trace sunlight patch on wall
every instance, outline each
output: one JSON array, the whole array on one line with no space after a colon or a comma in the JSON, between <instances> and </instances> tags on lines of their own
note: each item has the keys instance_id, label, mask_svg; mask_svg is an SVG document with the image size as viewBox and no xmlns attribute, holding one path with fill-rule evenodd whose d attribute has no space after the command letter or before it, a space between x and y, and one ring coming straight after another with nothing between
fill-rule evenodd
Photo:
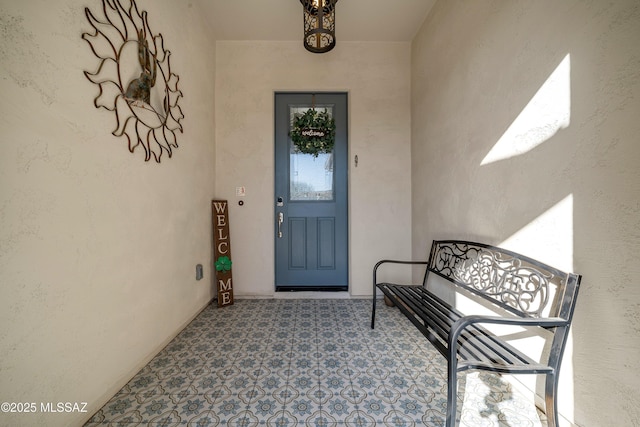
<instances>
[{"instance_id":1,"label":"sunlight patch on wall","mask_svg":"<svg viewBox=\"0 0 640 427\"><path fill-rule=\"evenodd\" d=\"M565 271L572 271L573 263L573 195L569 195L543 213L498 245ZM523 335L516 337L512 344L532 357L537 358L542 354L545 338L539 336ZM501 311L493 312L491 307L483 306L477 303L475 299L469 298L463 295L456 295L456 307L466 313L472 313L490 315ZM486 327L498 334L516 334L525 330L519 327L505 326L500 327L492 325ZM535 390L535 380L531 386Z\"/></svg>"},{"instance_id":2,"label":"sunlight patch on wall","mask_svg":"<svg viewBox=\"0 0 640 427\"><path fill-rule=\"evenodd\" d=\"M574 205L573 194L570 194L498 245L518 252L567 272L573 272L574 236ZM573 351L573 345L572 334L570 334L566 347L560 372L559 395L558 401L560 414L565 417L573 417L574 412ZM539 355L543 353L544 341L532 337L516 346L529 354ZM518 382L523 385L525 389L534 390L540 396L544 395L544 390L541 382L536 383L534 376L516 376L517 382L511 382L517 386Z\"/></svg>"},{"instance_id":3,"label":"sunlight patch on wall","mask_svg":"<svg viewBox=\"0 0 640 427\"><path fill-rule=\"evenodd\" d=\"M570 194L506 239L497 245L545 263L564 271L573 271L573 195ZM456 307L465 312L471 312L491 315L490 307L481 308L475 300L461 295L456 295ZM507 328L496 328L508 331L518 330L518 328L506 327Z\"/></svg>"},{"instance_id":4,"label":"sunlight patch on wall","mask_svg":"<svg viewBox=\"0 0 640 427\"><path fill-rule=\"evenodd\" d=\"M545 82L506 131L481 162L481 165L485 165L524 154L532 150L549 139L560 130L568 127L570 123L571 94L570 89L570 54L567 55Z\"/></svg>"},{"instance_id":5,"label":"sunlight patch on wall","mask_svg":"<svg viewBox=\"0 0 640 427\"><path fill-rule=\"evenodd\" d=\"M561 270L569 272L573 271L573 195L570 194L512 235L503 241L499 246L510 249L546 263Z\"/></svg>"}]
</instances>

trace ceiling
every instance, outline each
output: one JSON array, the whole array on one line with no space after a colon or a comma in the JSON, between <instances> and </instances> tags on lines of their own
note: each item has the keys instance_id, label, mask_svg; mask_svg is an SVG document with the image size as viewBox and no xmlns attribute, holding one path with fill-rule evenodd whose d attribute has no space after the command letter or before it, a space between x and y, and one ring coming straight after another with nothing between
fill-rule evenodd
<instances>
[{"instance_id":1,"label":"ceiling","mask_svg":"<svg viewBox=\"0 0 640 427\"><path fill-rule=\"evenodd\" d=\"M200 0L199 3L212 27L217 40L301 40L303 29L303 14L300 0ZM425 19L436 0L339 0L336 6L336 38L338 42L343 41L411 41Z\"/></svg>"}]
</instances>

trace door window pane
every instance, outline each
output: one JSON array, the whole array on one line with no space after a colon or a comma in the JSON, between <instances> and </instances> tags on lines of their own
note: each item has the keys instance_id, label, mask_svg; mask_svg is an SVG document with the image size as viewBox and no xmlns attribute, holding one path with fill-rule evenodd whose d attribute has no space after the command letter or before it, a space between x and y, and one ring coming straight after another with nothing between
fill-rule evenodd
<instances>
[{"instance_id":1,"label":"door window pane","mask_svg":"<svg viewBox=\"0 0 640 427\"><path fill-rule=\"evenodd\" d=\"M311 154L304 154L297 151L292 141L289 138L290 150L290 166L289 170L290 190L290 200L295 201L312 201L314 200L325 201L334 199L334 168L333 159L334 153L323 153L315 157ZM293 126L293 122L295 114L302 114L308 110L311 106L295 107L290 107L290 130ZM319 106L315 105L316 110L325 111L332 117L332 106Z\"/></svg>"}]
</instances>

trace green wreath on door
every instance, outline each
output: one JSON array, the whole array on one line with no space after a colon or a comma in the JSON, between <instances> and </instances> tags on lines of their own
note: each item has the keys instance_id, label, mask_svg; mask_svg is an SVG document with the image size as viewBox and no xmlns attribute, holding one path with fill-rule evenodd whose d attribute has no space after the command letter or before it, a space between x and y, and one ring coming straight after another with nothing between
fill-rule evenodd
<instances>
[{"instance_id":1,"label":"green wreath on door","mask_svg":"<svg viewBox=\"0 0 640 427\"><path fill-rule=\"evenodd\" d=\"M292 130L288 133L297 151L304 154L310 154L317 158L319 154L332 152L335 144L335 122L326 111L318 111L313 108L308 110L304 114L295 114Z\"/></svg>"}]
</instances>

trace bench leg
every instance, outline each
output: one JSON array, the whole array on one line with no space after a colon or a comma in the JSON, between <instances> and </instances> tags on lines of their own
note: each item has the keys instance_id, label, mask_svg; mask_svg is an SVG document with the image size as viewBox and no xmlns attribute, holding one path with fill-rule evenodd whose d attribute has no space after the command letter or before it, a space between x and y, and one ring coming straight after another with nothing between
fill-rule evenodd
<instances>
[{"instance_id":1,"label":"bench leg","mask_svg":"<svg viewBox=\"0 0 640 427\"><path fill-rule=\"evenodd\" d=\"M448 364L448 376L447 407L445 427L455 427L456 422L457 400L457 376L456 374L457 368L456 364L449 361Z\"/></svg>"},{"instance_id":2,"label":"bench leg","mask_svg":"<svg viewBox=\"0 0 640 427\"><path fill-rule=\"evenodd\" d=\"M557 399L558 379L557 375L552 373L546 375L545 392L545 407L547 419L547 423L548 427L558 427L559 423L557 407Z\"/></svg>"},{"instance_id":3,"label":"bench leg","mask_svg":"<svg viewBox=\"0 0 640 427\"><path fill-rule=\"evenodd\" d=\"M374 285L374 292L372 304L372 310L371 325L371 329L374 329L375 323L375 319L376 301L376 289Z\"/></svg>"}]
</instances>

